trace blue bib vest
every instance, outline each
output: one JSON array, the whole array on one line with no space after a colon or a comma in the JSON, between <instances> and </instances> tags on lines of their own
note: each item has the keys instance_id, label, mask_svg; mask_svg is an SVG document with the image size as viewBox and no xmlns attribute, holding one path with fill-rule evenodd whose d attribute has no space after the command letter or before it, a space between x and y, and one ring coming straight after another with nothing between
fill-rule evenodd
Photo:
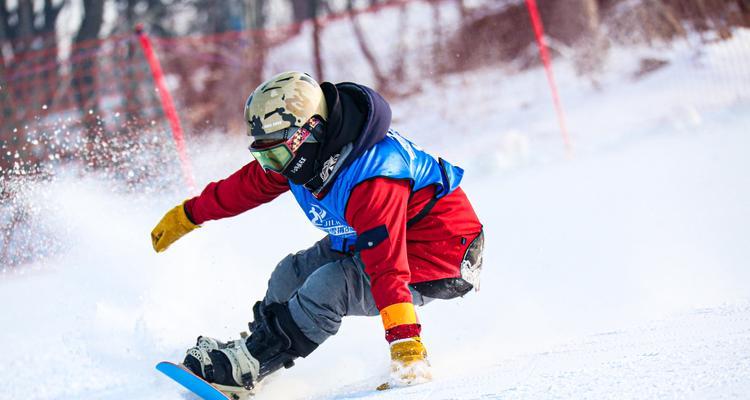
<instances>
[{"instance_id":1,"label":"blue bib vest","mask_svg":"<svg viewBox=\"0 0 750 400\"><path fill-rule=\"evenodd\" d=\"M331 240L331 248L336 251L347 252L356 241L357 233L345 220L346 207L352 190L361 182L377 177L386 177L396 179L407 179L411 181L412 191L417 191L430 185L436 185L436 200L454 191L459 185L463 175L463 170L441 159L437 160L393 130L389 130L385 138L357 158L336 177L329 192L321 199L317 199L301 185L290 183L290 188L296 200L308 218L315 226L328 234Z\"/></svg>"}]
</instances>

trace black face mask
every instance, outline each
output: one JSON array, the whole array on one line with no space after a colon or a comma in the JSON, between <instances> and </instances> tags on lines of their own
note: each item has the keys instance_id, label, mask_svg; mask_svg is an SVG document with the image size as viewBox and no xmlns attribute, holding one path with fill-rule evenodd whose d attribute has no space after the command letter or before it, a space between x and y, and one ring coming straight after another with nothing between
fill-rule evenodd
<instances>
[{"instance_id":1,"label":"black face mask","mask_svg":"<svg viewBox=\"0 0 750 400\"><path fill-rule=\"evenodd\" d=\"M320 149L320 143L304 143L300 147L287 168L282 173L282 175L289 179L293 183L299 185L303 185L312 179L316 174L316 161L319 155Z\"/></svg>"}]
</instances>

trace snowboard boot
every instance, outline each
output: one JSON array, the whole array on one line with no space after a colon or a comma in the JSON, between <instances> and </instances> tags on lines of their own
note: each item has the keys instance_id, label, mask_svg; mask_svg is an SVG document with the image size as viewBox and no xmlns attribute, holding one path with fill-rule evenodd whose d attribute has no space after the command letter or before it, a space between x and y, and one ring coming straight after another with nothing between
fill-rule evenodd
<instances>
[{"instance_id":1,"label":"snowboard boot","mask_svg":"<svg viewBox=\"0 0 750 400\"><path fill-rule=\"evenodd\" d=\"M242 396L252 393L252 389L265 377L282 368L292 368L295 358L308 356L318 345L306 338L292 318L286 304L273 304L266 306L258 301L254 307L254 321L248 325L251 333L249 337L225 343L206 337L199 337L196 346L188 350L183 364L194 373L216 386L219 390L235 397L235 393Z\"/></svg>"},{"instance_id":2,"label":"snowboard boot","mask_svg":"<svg viewBox=\"0 0 750 400\"><path fill-rule=\"evenodd\" d=\"M216 388L236 400L247 397L252 391L254 384L258 379L259 363L248 350L243 339L236 340L226 343L207 337L199 336L195 347L188 349L183 365L208 382L213 383Z\"/></svg>"}]
</instances>

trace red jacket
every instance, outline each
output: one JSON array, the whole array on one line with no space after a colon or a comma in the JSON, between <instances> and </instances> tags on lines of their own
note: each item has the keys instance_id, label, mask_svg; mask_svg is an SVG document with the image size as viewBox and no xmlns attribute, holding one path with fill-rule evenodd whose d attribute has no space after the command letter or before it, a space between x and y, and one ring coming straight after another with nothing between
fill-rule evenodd
<instances>
[{"instance_id":1,"label":"red jacket","mask_svg":"<svg viewBox=\"0 0 750 400\"><path fill-rule=\"evenodd\" d=\"M466 196L461 188L440 199L425 217L407 229L406 221L418 214L433 197L435 188L431 186L412 193L408 181L379 177L361 183L352 190L346 210L346 222L358 232L364 232L382 225L387 226L388 236L385 242L359 253L371 282L372 294L381 313L390 306L412 303L412 297L407 284L430 281L439 279L460 277L460 265L468 246L483 228ZM264 172L257 162L251 162L224 180L208 184L200 195L185 202L186 211L195 224L201 224L205 221L231 217L270 201L289 190L288 180L278 173ZM387 316L383 314L386 331L400 325L406 325L389 333L389 339L419 335L418 324L408 323L400 324L396 315L396 322L386 323Z\"/></svg>"}]
</instances>

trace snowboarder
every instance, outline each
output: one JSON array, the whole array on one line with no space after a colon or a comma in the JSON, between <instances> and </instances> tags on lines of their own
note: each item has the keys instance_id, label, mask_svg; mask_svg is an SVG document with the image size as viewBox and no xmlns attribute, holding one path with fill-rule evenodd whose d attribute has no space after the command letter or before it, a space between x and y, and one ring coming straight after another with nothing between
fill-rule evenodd
<instances>
[{"instance_id":1,"label":"snowboarder","mask_svg":"<svg viewBox=\"0 0 750 400\"><path fill-rule=\"evenodd\" d=\"M183 365L226 393L245 393L262 379L282 367L290 368L296 358L309 356L320 344L338 331L344 315L381 315L391 355L391 385L410 385L431 379L426 349L420 337L422 331L414 308L436 299L453 299L478 288L484 240L482 226L460 185L463 170L428 154L390 128L392 111L386 101L372 89L353 83L317 83L310 75L298 72L284 72L261 84L246 100L244 115L252 141L249 150L255 159L225 179L208 184L202 193L169 210L151 233L153 248L159 252L207 221L238 215L290 191L312 223L328 234L310 248L285 257L272 272L264 299L254 304L249 336L226 343L203 336L188 350Z\"/></svg>"}]
</instances>

